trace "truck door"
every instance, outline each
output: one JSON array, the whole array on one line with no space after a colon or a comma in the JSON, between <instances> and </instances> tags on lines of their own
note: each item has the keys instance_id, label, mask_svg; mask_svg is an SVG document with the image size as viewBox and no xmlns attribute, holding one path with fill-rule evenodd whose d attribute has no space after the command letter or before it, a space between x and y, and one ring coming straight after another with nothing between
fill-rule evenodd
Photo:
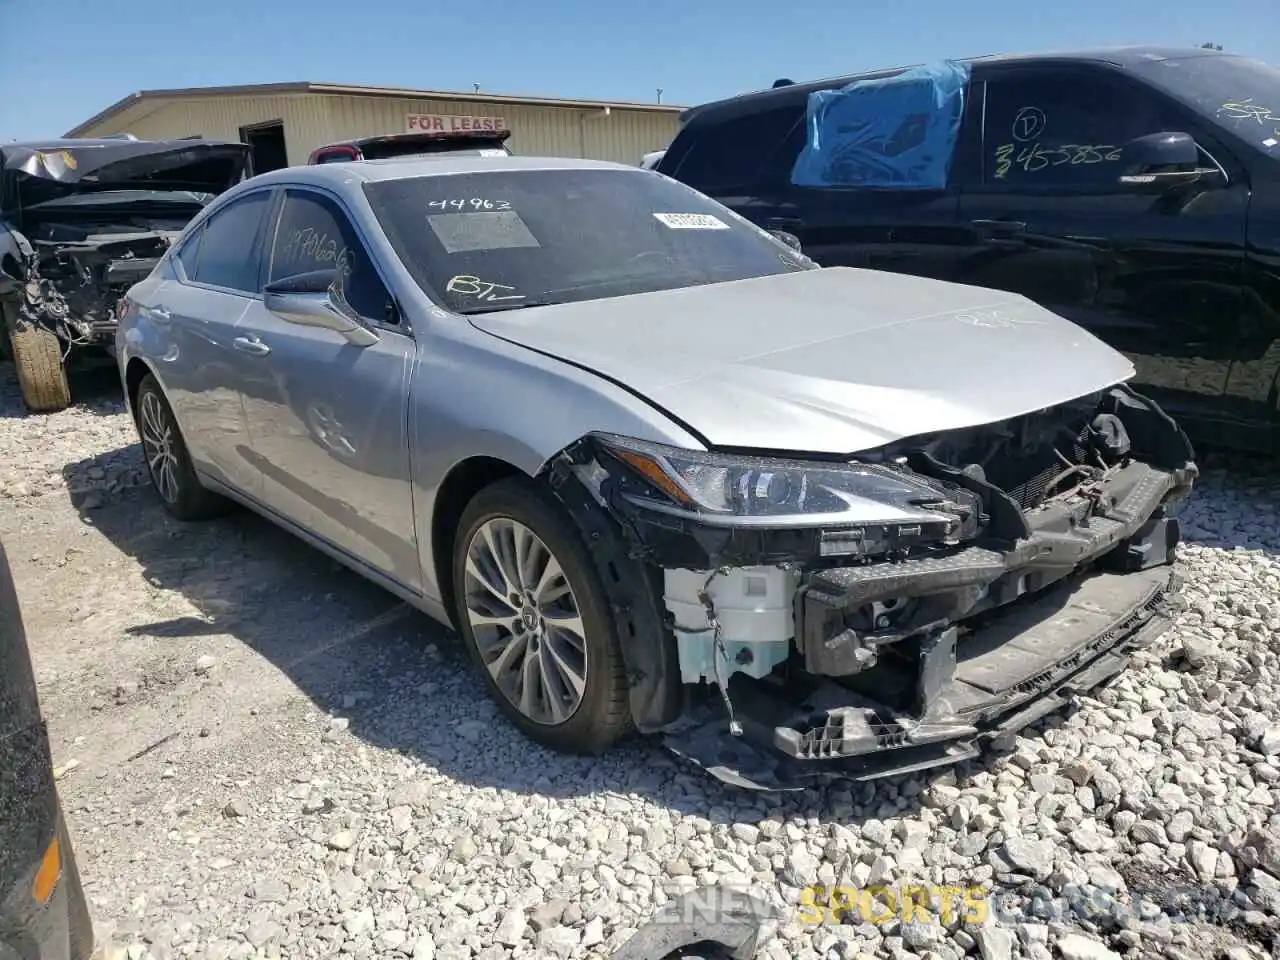
<instances>
[{"instance_id":1,"label":"truck door","mask_svg":"<svg viewBox=\"0 0 1280 960\"><path fill-rule=\"evenodd\" d=\"M989 67L982 73L983 144L978 174L961 189L960 218L969 236L969 254L963 261L960 281L1019 293L1076 322L1129 356L1138 371L1133 385L1165 406L1194 435L1213 436L1222 416L1228 375L1238 333L1249 182L1230 156L1190 113L1125 73L1090 64L1012 64ZM1164 132L1186 132L1197 138L1202 164L1222 167L1226 176L1153 194L1122 183L1122 147L1133 138Z\"/></svg>"}]
</instances>

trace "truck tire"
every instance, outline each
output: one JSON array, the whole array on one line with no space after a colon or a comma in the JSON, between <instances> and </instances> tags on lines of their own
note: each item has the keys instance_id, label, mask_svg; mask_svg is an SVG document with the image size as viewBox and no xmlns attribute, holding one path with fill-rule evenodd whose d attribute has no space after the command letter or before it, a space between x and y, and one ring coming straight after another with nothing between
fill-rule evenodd
<instances>
[{"instance_id":1,"label":"truck tire","mask_svg":"<svg viewBox=\"0 0 1280 960\"><path fill-rule=\"evenodd\" d=\"M34 413L55 412L66 408L71 402L70 386L62 359L61 343L56 335L33 325L26 325L25 329L19 330L6 323L7 332L21 396L26 409Z\"/></svg>"}]
</instances>

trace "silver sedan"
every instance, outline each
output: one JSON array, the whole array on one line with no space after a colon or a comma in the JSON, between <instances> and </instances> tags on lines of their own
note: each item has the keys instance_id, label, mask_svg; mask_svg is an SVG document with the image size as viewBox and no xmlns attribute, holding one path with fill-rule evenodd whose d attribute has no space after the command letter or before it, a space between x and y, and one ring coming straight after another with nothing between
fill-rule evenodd
<instances>
[{"instance_id":1,"label":"silver sedan","mask_svg":"<svg viewBox=\"0 0 1280 960\"><path fill-rule=\"evenodd\" d=\"M1190 490L1196 471L1184 434L1154 404L1126 388L1131 362L1078 327L1016 295L886 273L814 266L787 236L770 234L667 176L622 165L561 159L455 157L289 168L249 179L211 203L124 302L116 345L121 375L159 498L178 519L209 518L233 501L258 511L459 632L503 710L530 737L560 750L598 753L634 725L733 783L770 786L829 776L871 776L951 762L1057 706L1062 689L1088 687L1122 668L1127 649L1160 631L1179 531L1166 508Z\"/></svg>"}]
</instances>

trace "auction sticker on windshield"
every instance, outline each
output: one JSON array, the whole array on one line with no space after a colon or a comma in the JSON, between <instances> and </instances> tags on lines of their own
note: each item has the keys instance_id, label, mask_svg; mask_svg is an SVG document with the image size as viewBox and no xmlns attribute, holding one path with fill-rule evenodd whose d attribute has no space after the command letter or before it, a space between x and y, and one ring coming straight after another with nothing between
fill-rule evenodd
<instances>
[{"instance_id":1,"label":"auction sticker on windshield","mask_svg":"<svg viewBox=\"0 0 1280 960\"><path fill-rule=\"evenodd\" d=\"M729 229L729 225L714 215L687 213L654 213L653 216L667 227L673 229Z\"/></svg>"}]
</instances>

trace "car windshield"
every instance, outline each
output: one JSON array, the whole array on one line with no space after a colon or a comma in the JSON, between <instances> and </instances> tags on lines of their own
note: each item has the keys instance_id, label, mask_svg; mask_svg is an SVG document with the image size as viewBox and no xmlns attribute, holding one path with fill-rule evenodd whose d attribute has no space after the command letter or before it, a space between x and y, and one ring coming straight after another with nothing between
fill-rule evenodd
<instances>
[{"instance_id":1,"label":"car windshield","mask_svg":"<svg viewBox=\"0 0 1280 960\"><path fill-rule=\"evenodd\" d=\"M461 314L603 298L811 269L814 264L702 194L666 178L638 170L558 169L470 173L375 182L364 186L372 206L398 255L426 292Z\"/></svg>"},{"instance_id":2,"label":"car windshield","mask_svg":"<svg viewBox=\"0 0 1280 960\"><path fill-rule=\"evenodd\" d=\"M1215 122L1275 157L1280 157L1280 70L1262 62L1238 56L1208 55L1145 62L1136 70L1141 76L1192 106Z\"/></svg>"}]
</instances>

